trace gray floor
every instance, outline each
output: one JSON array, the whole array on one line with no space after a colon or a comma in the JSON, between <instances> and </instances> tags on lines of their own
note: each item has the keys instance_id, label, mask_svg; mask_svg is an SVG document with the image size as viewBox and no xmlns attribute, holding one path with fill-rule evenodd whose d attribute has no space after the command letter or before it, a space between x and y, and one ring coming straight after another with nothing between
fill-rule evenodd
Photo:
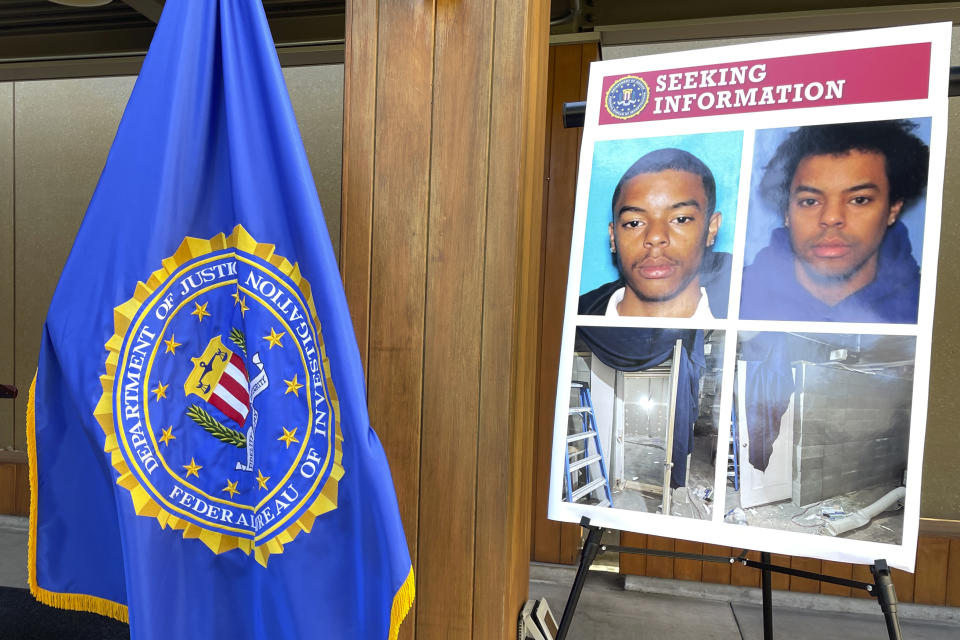
<instances>
[{"instance_id":1,"label":"gray floor","mask_svg":"<svg viewBox=\"0 0 960 640\"><path fill-rule=\"evenodd\" d=\"M588 578L570 629L569 639L635 640L639 638L695 638L699 640L759 640L764 636L759 590L646 578L631 579L630 591L625 590L624 578L614 573L593 571ZM888 637L881 612L875 601L825 596L774 592L774 638L792 640L874 640ZM960 609L902 604L898 607L904 640L957 640L960 636ZM532 563L529 593L531 598L545 597L559 624L575 573L573 568Z\"/></svg>"},{"instance_id":2,"label":"gray floor","mask_svg":"<svg viewBox=\"0 0 960 640\"><path fill-rule=\"evenodd\" d=\"M0 515L0 586L20 588L27 588L27 519Z\"/></svg>"},{"instance_id":3,"label":"gray floor","mask_svg":"<svg viewBox=\"0 0 960 640\"><path fill-rule=\"evenodd\" d=\"M628 585L622 577L612 572L593 571L588 578L572 624L569 639L635 640L639 638L695 638L699 640L752 640L762 638L762 617L759 590L667 580L631 577ZM774 592L774 637L791 640L830 639L852 640L886 638L883 618L873 601ZM901 623L905 640L955 640L960 637L960 609L900 604ZM26 588L27 533L25 519L0 516L0 586ZM558 623L574 577L574 568L532 563L529 592L531 598L546 597Z\"/></svg>"}]
</instances>

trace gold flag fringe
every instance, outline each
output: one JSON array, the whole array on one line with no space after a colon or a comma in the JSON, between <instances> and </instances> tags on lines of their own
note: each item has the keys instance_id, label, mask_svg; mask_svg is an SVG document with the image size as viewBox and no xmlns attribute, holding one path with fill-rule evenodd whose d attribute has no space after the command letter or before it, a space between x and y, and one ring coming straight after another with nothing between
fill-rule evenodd
<instances>
[{"instance_id":1,"label":"gold flag fringe","mask_svg":"<svg viewBox=\"0 0 960 640\"><path fill-rule=\"evenodd\" d=\"M35 396L36 374L29 390L26 420L27 424L27 444L29 464L30 503L28 547L28 581L31 594L39 603L62 609L94 613L106 616L124 623L128 622L128 609L125 605L103 598L87 594L61 593L48 590L41 587L37 584L36 567L37 505L38 495L37 461L35 435ZM406 578L394 597L391 610L389 640L396 640L402 623L412 607L415 597L415 580L412 566Z\"/></svg>"},{"instance_id":2,"label":"gold flag fringe","mask_svg":"<svg viewBox=\"0 0 960 640\"><path fill-rule=\"evenodd\" d=\"M39 603L62 609L94 613L106 616L122 622L128 622L128 606L103 598L86 594L62 593L50 591L39 586L37 582L36 569L37 504L38 496L37 458L35 436L35 396L36 374L29 390L26 419L27 423L27 443L29 466L30 502L28 546L28 583L31 594Z\"/></svg>"},{"instance_id":3,"label":"gold flag fringe","mask_svg":"<svg viewBox=\"0 0 960 640\"><path fill-rule=\"evenodd\" d=\"M415 584L413 568L411 568L404 582L394 596L391 612L391 624L389 636L389 640L396 640L398 636L401 624L411 608L415 598Z\"/></svg>"}]
</instances>

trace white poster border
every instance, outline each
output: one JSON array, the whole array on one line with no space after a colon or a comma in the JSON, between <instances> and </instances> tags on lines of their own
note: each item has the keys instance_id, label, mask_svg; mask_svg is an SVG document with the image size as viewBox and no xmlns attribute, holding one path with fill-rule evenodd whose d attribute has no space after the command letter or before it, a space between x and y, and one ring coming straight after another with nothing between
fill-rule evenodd
<instances>
[{"instance_id":1,"label":"white poster border","mask_svg":"<svg viewBox=\"0 0 960 640\"><path fill-rule=\"evenodd\" d=\"M586 515L594 525L734 547L862 564L884 557L891 566L913 571L919 520L922 451L925 427L946 145L948 69L951 23L942 23L803 37L599 62L592 64L579 167L573 234L559 366L550 480L549 519L578 523ZM734 371L730 365L738 331L760 331L915 336L916 345L902 539L898 545L723 523L723 509L714 507L712 520L700 520L564 502L562 498L569 396L577 325L658 328L716 329L725 331L725 359L721 387L718 451L725 451L729 441ZM930 166L926 195L918 320L916 325L738 320L736 311L740 296L740 276L743 267L754 136L757 130L838 122L930 117ZM733 247L734 260L730 296L730 312L725 319L697 320L674 318L610 318L577 314L595 144L600 141L737 131L744 133ZM599 126L602 84L605 76L777 58L816 53L846 51L919 42L931 42L929 90L927 99L706 116ZM723 505L725 472L716 463L715 484L717 504Z\"/></svg>"}]
</instances>

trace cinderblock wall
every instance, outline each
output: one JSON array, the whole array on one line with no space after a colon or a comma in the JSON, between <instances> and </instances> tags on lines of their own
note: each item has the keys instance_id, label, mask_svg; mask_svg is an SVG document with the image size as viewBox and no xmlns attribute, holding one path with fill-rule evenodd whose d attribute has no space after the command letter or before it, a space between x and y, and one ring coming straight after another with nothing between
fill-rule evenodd
<instances>
[{"instance_id":1,"label":"cinderblock wall","mask_svg":"<svg viewBox=\"0 0 960 640\"><path fill-rule=\"evenodd\" d=\"M796 505L803 506L854 490L884 485L898 486L906 466L912 389L912 380L882 373L872 374L832 366L797 362L794 438L795 451L792 500Z\"/></svg>"}]
</instances>

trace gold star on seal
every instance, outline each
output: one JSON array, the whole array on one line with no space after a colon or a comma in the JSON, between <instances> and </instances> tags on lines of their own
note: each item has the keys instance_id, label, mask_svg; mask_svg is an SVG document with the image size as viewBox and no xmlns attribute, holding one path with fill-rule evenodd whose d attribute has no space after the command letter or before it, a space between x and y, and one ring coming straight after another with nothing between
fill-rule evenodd
<instances>
[{"instance_id":1,"label":"gold star on seal","mask_svg":"<svg viewBox=\"0 0 960 640\"><path fill-rule=\"evenodd\" d=\"M295 429L289 429L282 427L283 431L283 435L278 438L278 440L285 442L287 449L293 443L299 443L299 440L295 436Z\"/></svg>"},{"instance_id":2,"label":"gold star on seal","mask_svg":"<svg viewBox=\"0 0 960 640\"><path fill-rule=\"evenodd\" d=\"M162 430L162 435L159 440L166 446L168 445L170 441L176 439L176 436L172 435L172 425L167 428Z\"/></svg>"},{"instance_id":3,"label":"gold star on seal","mask_svg":"<svg viewBox=\"0 0 960 640\"><path fill-rule=\"evenodd\" d=\"M285 395L292 392L298 397L299 397L298 391L304 386L298 383L298 374L295 374L292 380L286 380L282 381L288 386L284 394Z\"/></svg>"},{"instance_id":4,"label":"gold star on seal","mask_svg":"<svg viewBox=\"0 0 960 640\"><path fill-rule=\"evenodd\" d=\"M271 478L268 476L264 476L261 470L258 469L258 476L256 480L260 488L266 490L267 488L267 481Z\"/></svg>"},{"instance_id":5,"label":"gold star on seal","mask_svg":"<svg viewBox=\"0 0 960 640\"><path fill-rule=\"evenodd\" d=\"M221 490L221 491L230 493L231 498L239 492L237 488L238 481L231 482L228 478L227 482L227 486Z\"/></svg>"},{"instance_id":6,"label":"gold star on seal","mask_svg":"<svg viewBox=\"0 0 960 640\"><path fill-rule=\"evenodd\" d=\"M203 468L201 465L197 465L193 457L192 456L190 465L183 465L183 467L187 472L186 476L188 477L192 475L199 478L198 471Z\"/></svg>"},{"instance_id":7,"label":"gold star on seal","mask_svg":"<svg viewBox=\"0 0 960 640\"><path fill-rule=\"evenodd\" d=\"M270 343L269 348L271 349L275 346L283 347L281 340L285 333L285 332L276 333L272 326L270 330L270 335L262 337Z\"/></svg>"},{"instance_id":8,"label":"gold star on seal","mask_svg":"<svg viewBox=\"0 0 960 640\"><path fill-rule=\"evenodd\" d=\"M157 388L150 391L156 395L156 401L162 398L166 398L166 391L169 385L164 385L162 382L158 382Z\"/></svg>"},{"instance_id":9,"label":"gold star on seal","mask_svg":"<svg viewBox=\"0 0 960 640\"><path fill-rule=\"evenodd\" d=\"M163 341L166 346L165 353L173 353L175 356L175 349L183 344L175 341L175 335L171 334L171 338Z\"/></svg>"},{"instance_id":10,"label":"gold star on seal","mask_svg":"<svg viewBox=\"0 0 960 640\"><path fill-rule=\"evenodd\" d=\"M203 318L212 315L207 310L208 303L201 304L195 301L195 309L191 313L191 315L195 315L198 317L198 321L202 322Z\"/></svg>"},{"instance_id":11,"label":"gold star on seal","mask_svg":"<svg viewBox=\"0 0 960 640\"><path fill-rule=\"evenodd\" d=\"M235 306L239 305L242 317L245 317L245 312L250 309L245 302L245 297L240 296L240 290L238 286L232 297L235 301Z\"/></svg>"}]
</instances>

